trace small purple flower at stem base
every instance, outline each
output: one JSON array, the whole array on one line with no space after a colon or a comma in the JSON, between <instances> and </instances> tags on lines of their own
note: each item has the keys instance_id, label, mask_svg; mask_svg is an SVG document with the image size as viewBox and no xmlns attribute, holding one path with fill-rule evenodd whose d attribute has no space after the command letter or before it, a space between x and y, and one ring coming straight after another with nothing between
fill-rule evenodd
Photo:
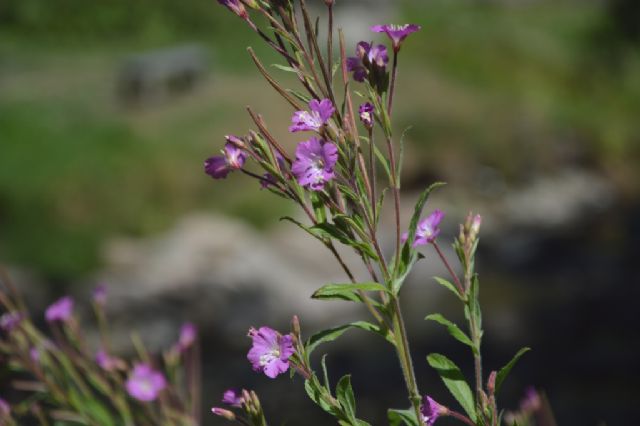
<instances>
[{"instance_id":1,"label":"small purple flower at stem base","mask_svg":"<svg viewBox=\"0 0 640 426\"><path fill-rule=\"evenodd\" d=\"M125 363L121 359L109 355L103 348L96 353L95 359L97 364L104 370L109 372L114 371L120 369L125 369L126 367Z\"/></svg>"},{"instance_id":2,"label":"small purple flower at stem base","mask_svg":"<svg viewBox=\"0 0 640 426\"><path fill-rule=\"evenodd\" d=\"M99 283L95 288L92 295L92 298L95 304L101 307L105 307L107 300L107 289L106 284L102 283Z\"/></svg>"},{"instance_id":3,"label":"small purple flower at stem base","mask_svg":"<svg viewBox=\"0 0 640 426\"><path fill-rule=\"evenodd\" d=\"M215 179L224 179L231 171L240 169L243 167L246 160L246 153L231 142L227 142L224 148L223 155L210 157L204 162L205 172Z\"/></svg>"},{"instance_id":4,"label":"small purple flower at stem base","mask_svg":"<svg viewBox=\"0 0 640 426\"><path fill-rule=\"evenodd\" d=\"M374 110L374 106L371 103L367 102L359 106L359 115L361 120L363 124L367 129L371 129L373 126L373 122L374 118L373 114Z\"/></svg>"},{"instance_id":5,"label":"small purple flower at stem base","mask_svg":"<svg viewBox=\"0 0 640 426\"><path fill-rule=\"evenodd\" d=\"M31 360L34 364L38 364L40 360L40 352L36 347L32 347L29 352L29 355Z\"/></svg>"},{"instance_id":6,"label":"small purple flower at stem base","mask_svg":"<svg viewBox=\"0 0 640 426\"><path fill-rule=\"evenodd\" d=\"M306 111L296 111L292 117L292 124L289 128L289 132L308 131L319 131L322 126L329 120L335 111L335 108L329 99L324 99L320 101L313 99L309 103L310 112Z\"/></svg>"},{"instance_id":7,"label":"small purple flower at stem base","mask_svg":"<svg viewBox=\"0 0 640 426\"><path fill-rule=\"evenodd\" d=\"M415 248L418 246L434 242L440 232L439 225L445 215L441 210L437 209L429 215L429 216L418 223L414 242L412 247ZM406 242L409 233L405 232L402 236L402 241Z\"/></svg>"},{"instance_id":8,"label":"small purple flower at stem base","mask_svg":"<svg viewBox=\"0 0 640 426\"><path fill-rule=\"evenodd\" d=\"M291 170L300 185L308 187L312 190L317 191L324 189L324 184L334 178L334 167L338 158L338 152L337 148L333 143L324 141L313 136L310 140L298 144L296 151L296 159L292 165Z\"/></svg>"},{"instance_id":9,"label":"small purple flower at stem base","mask_svg":"<svg viewBox=\"0 0 640 426\"><path fill-rule=\"evenodd\" d=\"M376 84L378 82L374 80L381 79L386 73L386 65L389 59L385 45L371 45L367 42L361 41L356 45L356 56L347 58L347 70L353 73L354 80L362 83L370 75L374 76L369 80Z\"/></svg>"},{"instance_id":10,"label":"small purple flower at stem base","mask_svg":"<svg viewBox=\"0 0 640 426\"><path fill-rule=\"evenodd\" d=\"M139 401L148 402L155 400L160 392L166 387L166 380L162 373L153 369L148 364L136 364L133 370L130 374L125 384L128 394Z\"/></svg>"},{"instance_id":11,"label":"small purple flower at stem base","mask_svg":"<svg viewBox=\"0 0 640 426\"><path fill-rule=\"evenodd\" d=\"M19 325L24 318L24 314L16 311L11 311L13 312L8 312L4 314L0 317L0 328L7 333L9 333L19 326Z\"/></svg>"},{"instance_id":12,"label":"small purple flower at stem base","mask_svg":"<svg viewBox=\"0 0 640 426\"><path fill-rule=\"evenodd\" d=\"M222 401L223 403L233 407L241 407L244 402L244 399L242 395L242 391L237 388L231 388L224 392Z\"/></svg>"},{"instance_id":13,"label":"small purple flower at stem base","mask_svg":"<svg viewBox=\"0 0 640 426\"><path fill-rule=\"evenodd\" d=\"M293 340L291 335L282 335L276 331L268 327L260 327L258 330L251 328L248 335L252 338L253 342L252 347L246 356L252 364L254 371L263 372L267 377L274 378L288 370L289 366L289 359L294 353Z\"/></svg>"},{"instance_id":14,"label":"small purple flower at stem base","mask_svg":"<svg viewBox=\"0 0 640 426\"><path fill-rule=\"evenodd\" d=\"M391 39L394 51L397 53L400 49L402 43L407 36L411 34L420 30L421 26L413 24L396 25L390 24L384 25L377 25L370 28L372 32L382 33L386 33L389 38Z\"/></svg>"},{"instance_id":15,"label":"small purple flower at stem base","mask_svg":"<svg viewBox=\"0 0 640 426\"><path fill-rule=\"evenodd\" d=\"M449 411L446 407L442 406L429 396L424 395L421 407L422 421L425 426L431 426L435 423L439 416L448 415Z\"/></svg>"},{"instance_id":16,"label":"small purple flower at stem base","mask_svg":"<svg viewBox=\"0 0 640 426\"><path fill-rule=\"evenodd\" d=\"M181 328L179 338L178 345L181 351L184 351L193 345L196 339L197 335L197 330L196 326L192 323L184 323Z\"/></svg>"},{"instance_id":17,"label":"small purple flower at stem base","mask_svg":"<svg viewBox=\"0 0 640 426\"><path fill-rule=\"evenodd\" d=\"M59 321L66 322L71 318L74 304L73 299L69 296L65 296L58 300L48 307L45 313L45 319L49 322Z\"/></svg>"},{"instance_id":18,"label":"small purple flower at stem base","mask_svg":"<svg viewBox=\"0 0 640 426\"><path fill-rule=\"evenodd\" d=\"M11 409L9 403L5 400L1 398L0 398L0 419L1 419L10 415Z\"/></svg>"}]
</instances>

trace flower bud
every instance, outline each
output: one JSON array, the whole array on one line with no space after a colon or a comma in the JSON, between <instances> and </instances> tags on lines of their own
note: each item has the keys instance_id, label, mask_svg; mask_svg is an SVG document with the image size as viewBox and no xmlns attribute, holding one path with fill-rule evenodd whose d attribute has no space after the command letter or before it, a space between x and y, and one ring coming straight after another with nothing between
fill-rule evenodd
<instances>
[{"instance_id":1,"label":"flower bud","mask_svg":"<svg viewBox=\"0 0 640 426\"><path fill-rule=\"evenodd\" d=\"M496 371L492 371L489 376L487 383L487 389L490 395L494 395L495 393L495 385L496 381L497 373Z\"/></svg>"},{"instance_id":2,"label":"flower bud","mask_svg":"<svg viewBox=\"0 0 640 426\"><path fill-rule=\"evenodd\" d=\"M235 414L229 410L217 407L213 407L211 410L213 414L217 415L233 422L236 418Z\"/></svg>"}]
</instances>

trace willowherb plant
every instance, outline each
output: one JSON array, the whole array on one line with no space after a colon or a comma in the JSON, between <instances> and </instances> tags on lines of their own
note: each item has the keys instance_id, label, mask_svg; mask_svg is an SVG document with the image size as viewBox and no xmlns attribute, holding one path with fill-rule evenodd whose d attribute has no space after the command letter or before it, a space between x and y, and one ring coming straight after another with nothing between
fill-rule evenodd
<instances>
[{"instance_id":1,"label":"willowherb plant","mask_svg":"<svg viewBox=\"0 0 640 426\"><path fill-rule=\"evenodd\" d=\"M4 399L0 399L0 425L16 426L30 420L42 425L75 424L96 426L173 425L193 426L199 423L200 401L199 352L196 327L188 322L180 329L179 340L160 357L154 357L147 350L138 336L134 334L132 338L137 354L136 358L129 362L113 354L106 312L107 292L105 285L98 285L92 296L92 304L100 333L98 348L92 347L82 333L80 320L74 309L74 300L67 295L47 307L45 318L50 332L49 336L39 330L31 319L25 305L6 275L2 273L0 277L0 306L6 312L0 316L0 356L13 376L12 387L21 397L19 402L10 405Z\"/></svg>"},{"instance_id":2,"label":"willowherb plant","mask_svg":"<svg viewBox=\"0 0 640 426\"><path fill-rule=\"evenodd\" d=\"M299 91L285 88L267 70L252 49L248 50L260 73L293 109L289 132L309 134L290 154L270 132L262 116L248 107L248 111L257 129L242 137L228 135L222 154L205 160L205 172L215 179L226 178L232 171L239 171L259 182L260 186L295 203L305 215L305 222L285 217L327 247L345 273L350 282L326 284L312 295L317 299L364 303L371 317L369 321L359 321L325 330L303 339L298 318L294 316L291 333L283 334L268 327L249 330L253 344L247 356L254 370L273 378L290 370L302 376L307 395L341 425L361 426L369 424L357 416L355 398L348 375L342 377L334 388L330 385L324 357L318 373L311 362L311 355L320 344L336 339L350 328L359 328L378 334L395 349L406 383L409 409L388 409L390 425L433 425L439 417L450 416L469 425L498 425L503 421L496 398L508 373L528 348L522 349L501 369L484 374L481 354L482 318L479 300L479 279L473 267L482 219L479 215L469 214L453 244L462 272L460 277L441 250L437 239L444 213L436 209L423 219L423 210L431 192L443 184L433 183L419 196L407 231L401 228L400 196L403 140L397 138L392 125L394 100L401 47L411 34L422 29L419 25L375 25L370 30L387 35L392 46L362 41L355 45L355 56L348 56L342 32L338 31L338 55L334 55L333 0L324 0L327 9L326 44L319 39L320 21L311 18L305 0L218 0L260 36L285 61L275 67L294 74L300 85ZM458 367L444 355L432 352L427 359L461 407L460 411L437 402L418 388L400 301L401 290L407 276L424 255L419 250L424 246L432 248L450 274L450 279L435 277L436 282L448 289L461 304L467 324L467 332L438 313L425 317L446 327L452 337L467 347L473 357L475 377L471 386ZM214 407L213 413L244 424L267 425L257 396L252 391L229 389L222 399L229 409ZM394 252L390 257L381 248L378 233L386 193L391 193L395 221ZM358 281L336 247L344 244L356 252L370 275L366 282ZM509 421L516 423L516 414Z\"/></svg>"}]
</instances>

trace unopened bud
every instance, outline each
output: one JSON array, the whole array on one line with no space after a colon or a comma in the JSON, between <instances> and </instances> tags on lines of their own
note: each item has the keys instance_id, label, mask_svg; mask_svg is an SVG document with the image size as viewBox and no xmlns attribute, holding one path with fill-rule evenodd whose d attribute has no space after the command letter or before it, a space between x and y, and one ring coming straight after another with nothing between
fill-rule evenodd
<instances>
[{"instance_id":1,"label":"unopened bud","mask_svg":"<svg viewBox=\"0 0 640 426\"><path fill-rule=\"evenodd\" d=\"M325 4L329 7L333 6L333 5L335 2L335 0L324 0Z\"/></svg>"},{"instance_id":2,"label":"unopened bud","mask_svg":"<svg viewBox=\"0 0 640 426\"><path fill-rule=\"evenodd\" d=\"M471 238L475 239L479 233L482 221L482 217L478 214L476 214L473 218L471 224L470 230L470 234Z\"/></svg>"},{"instance_id":3,"label":"unopened bud","mask_svg":"<svg viewBox=\"0 0 640 426\"><path fill-rule=\"evenodd\" d=\"M256 10L259 10L260 8L260 4L255 0L242 0L242 1L246 6Z\"/></svg>"},{"instance_id":4,"label":"unopened bud","mask_svg":"<svg viewBox=\"0 0 640 426\"><path fill-rule=\"evenodd\" d=\"M296 338L299 338L301 334L301 331L299 319L297 315L294 315L292 318L292 329L293 333Z\"/></svg>"},{"instance_id":5,"label":"unopened bud","mask_svg":"<svg viewBox=\"0 0 640 426\"><path fill-rule=\"evenodd\" d=\"M488 380L487 381L487 389L490 395L494 395L495 393L495 385L496 381L497 373L496 371L492 371L489 376Z\"/></svg>"},{"instance_id":6,"label":"unopened bud","mask_svg":"<svg viewBox=\"0 0 640 426\"><path fill-rule=\"evenodd\" d=\"M240 138L234 135L225 135L225 140L229 143L233 144L235 146L240 149L244 149L246 146L243 140Z\"/></svg>"},{"instance_id":7,"label":"unopened bud","mask_svg":"<svg viewBox=\"0 0 640 426\"><path fill-rule=\"evenodd\" d=\"M229 410L217 407L213 407L211 410L213 414L217 415L233 422L236 418L235 414Z\"/></svg>"}]
</instances>

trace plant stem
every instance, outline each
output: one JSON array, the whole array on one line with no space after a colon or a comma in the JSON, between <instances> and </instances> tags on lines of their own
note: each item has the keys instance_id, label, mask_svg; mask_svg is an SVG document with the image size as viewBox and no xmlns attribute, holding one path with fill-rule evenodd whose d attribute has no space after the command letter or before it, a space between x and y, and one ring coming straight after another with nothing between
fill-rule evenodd
<instances>
[{"instance_id":1,"label":"plant stem","mask_svg":"<svg viewBox=\"0 0 640 426\"><path fill-rule=\"evenodd\" d=\"M395 89L396 80L397 74L398 56L398 52L394 51L394 55L392 73L391 82L389 91L388 106L387 108L389 116L391 117L392 112L393 100Z\"/></svg>"},{"instance_id":2,"label":"plant stem","mask_svg":"<svg viewBox=\"0 0 640 426\"><path fill-rule=\"evenodd\" d=\"M410 352L408 337L398 298L394 295L392 298L394 323L396 342L396 348L407 387L409 398L414 409L417 419L421 419L420 404L421 404L420 397Z\"/></svg>"},{"instance_id":3,"label":"plant stem","mask_svg":"<svg viewBox=\"0 0 640 426\"><path fill-rule=\"evenodd\" d=\"M475 426L475 424L466 416L458 412L451 410L450 409L448 415L457 419L470 426Z\"/></svg>"}]
</instances>

